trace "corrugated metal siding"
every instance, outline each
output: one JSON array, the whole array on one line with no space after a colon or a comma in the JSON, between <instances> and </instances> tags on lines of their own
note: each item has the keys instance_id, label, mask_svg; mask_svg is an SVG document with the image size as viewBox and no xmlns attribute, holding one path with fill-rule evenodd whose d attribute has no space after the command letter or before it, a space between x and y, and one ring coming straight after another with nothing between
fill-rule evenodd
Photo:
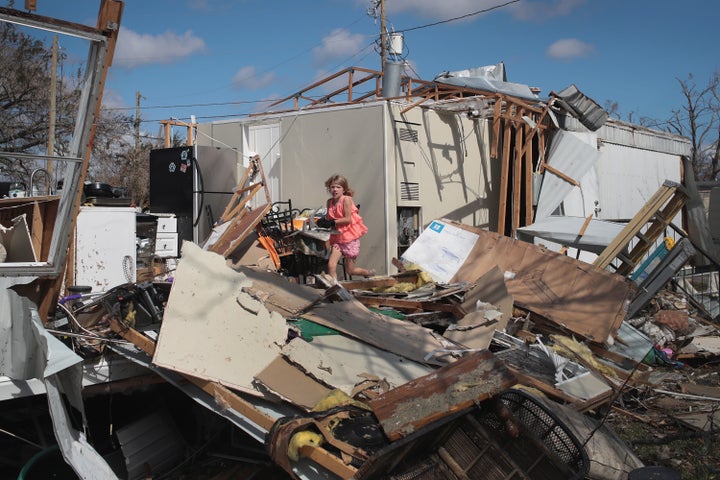
<instances>
[{"instance_id":1,"label":"corrugated metal siding","mask_svg":"<svg viewBox=\"0 0 720 480\"><path fill-rule=\"evenodd\" d=\"M691 151L691 144L689 139L677 135L655 130L613 119L609 119L600 129L596 131L599 141L614 144L670 154L690 156ZM588 131L576 118L568 116L557 118L562 128L573 131Z\"/></svg>"},{"instance_id":2,"label":"corrugated metal siding","mask_svg":"<svg viewBox=\"0 0 720 480\"><path fill-rule=\"evenodd\" d=\"M125 459L129 480L138 480L146 477L146 466L155 475L168 471L180 461L184 452L184 445L181 437L173 421L165 411L158 411L138 420L131 424L117 430L116 434L120 443Z\"/></svg>"}]
</instances>

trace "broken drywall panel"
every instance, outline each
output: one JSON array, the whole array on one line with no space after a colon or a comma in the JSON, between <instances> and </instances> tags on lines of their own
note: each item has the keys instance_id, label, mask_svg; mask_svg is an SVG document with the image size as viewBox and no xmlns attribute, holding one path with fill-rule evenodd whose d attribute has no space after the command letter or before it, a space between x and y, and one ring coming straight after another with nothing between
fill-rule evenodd
<instances>
[{"instance_id":1,"label":"broken drywall panel","mask_svg":"<svg viewBox=\"0 0 720 480\"><path fill-rule=\"evenodd\" d=\"M483 304L478 306L476 310L467 314L460 320L449 325L443 334L444 337L465 347L471 349L477 349L488 348L492 340L494 331L503 329L507 323L507 319L503 317L502 312L495 306L491 304Z\"/></svg>"},{"instance_id":2,"label":"broken drywall panel","mask_svg":"<svg viewBox=\"0 0 720 480\"><path fill-rule=\"evenodd\" d=\"M250 286L250 282L245 275L230 268L222 256L212 252L205 251L191 242L184 242L182 249L182 256L175 273L175 278L168 300L153 360L156 365L251 393L257 394L253 386L253 377L276 358L287 337L287 325L280 314L269 312L262 303L242 291L243 287Z\"/></svg>"},{"instance_id":3,"label":"broken drywall panel","mask_svg":"<svg viewBox=\"0 0 720 480\"><path fill-rule=\"evenodd\" d=\"M394 354L341 335L315 337L311 343L299 338L292 339L281 352L292 362L300 366L309 374L326 384L338 389L351 396L356 385L366 380L369 375L385 380L392 389L429 373L432 369Z\"/></svg>"},{"instance_id":4,"label":"broken drywall panel","mask_svg":"<svg viewBox=\"0 0 720 480\"><path fill-rule=\"evenodd\" d=\"M320 299L323 293L321 290L305 285L289 282L287 278L273 272L269 272L247 267L237 267L237 270L243 273L252 281L252 285L243 288L243 290L262 301L268 310L277 312L286 317L293 317Z\"/></svg>"},{"instance_id":5,"label":"broken drywall panel","mask_svg":"<svg viewBox=\"0 0 720 480\"><path fill-rule=\"evenodd\" d=\"M6 227L0 225L0 243L4 248L6 255L4 262L8 263L15 262L37 262L37 256L33 244L27 221L26 214L23 214L12 219L12 227Z\"/></svg>"},{"instance_id":6,"label":"broken drywall panel","mask_svg":"<svg viewBox=\"0 0 720 480\"><path fill-rule=\"evenodd\" d=\"M571 178L579 184L580 180L587 174L596 163L599 156L597 146L590 145L587 141L580 139L576 133L563 130L558 130L551 143L548 155L547 165L551 168L545 170L536 208L535 221L547 218L553 213L575 186L554 172L560 172L563 176Z\"/></svg>"},{"instance_id":7,"label":"broken drywall panel","mask_svg":"<svg viewBox=\"0 0 720 480\"><path fill-rule=\"evenodd\" d=\"M487 350L482 350L465 356L456 362L387 392L370 401L369 404L379 421L385 433L391 441L400 439L437 420L467 408L499 393L515 384L517 380L508 370L504 363Z\"/></svg>"},{"instance_id":8,"label":"broken drywall panel","mask_svg":"<svg viewBox=\"0 0 720 480\"><path fill-rule=\"evenodd\" d=\"M505 283L516 304L596 343L603 344L608 341L609 336L617 330L624 319L626 306L635 293L635 287L623 277L590 264L553 252L541 247L473 227L463 225L460 227L476 232L478 239L467 259L453 278L453 282L474 280L495 266L504 272Z\"/></svg>"},{"instance_id":9,"label":"broken drywall panel","mask_svg":"<svg viewBox=\"0 0 720 480\"><path fill-rule=\"evenodd\" d=\"M477 349L487 349L491 343L495 330L503 330L512 316L513 300L504 284L503 273L495 266L475 281L464 295L462 306L463 311L467 312L464 317L446 329L443 336L468 348Z\"/></svg>"},{"instance_id":10,"label":"broken drywall panel","mask_svg":"<svg viewBox=\"0 0 720 480\"><path fill-rule=\"evenodd\" d=\"M694 336L689 344L684 346L680 349L679 353L685 355L694 355L701 356L705 355L710 356L720 355L720 336L714 335L715 336L710 335L706 336Z\"/></svg>"},{"instance_id":11,"label":"broken drywall panel","mask_svg":"<svg viewBox=\"0 0 720 480\"><path fill-rule=\"evenodd\" d=\"M444 221L436 221L432 222L418 237L402 255L401 260L405 263L413 263L419 265L438 283L448 283L467 258L477 240L477 234Z\"/></svg>"},{"instance_id":12,"label":"broken drywall panel","mask_svg":"<svg viewBox=\"0 0 720 480\"><path fill-rule=\"evenodd\" d=\"M307 319L333 329L382 349L396 354L417 362L434 365L444 365L453 360L447 355L441 355L449 350L460 350L457 346L435 336L431 330L412 323L372 312L361 303L354 299L333 303L319 303L302 316Z\"/></svg>"},{"instance_id":13,"label":"broken drywall panel","mask_svg":"<svg viewBox=\"0 0 720 480\"><path fill-rule=\"evenodd\" d=\"M278 356L266 367L256 375L256 380L277 396L297 406L309 411L330 393L331 389L311 378L281 356Z\"/></svg>"}]
</instances>

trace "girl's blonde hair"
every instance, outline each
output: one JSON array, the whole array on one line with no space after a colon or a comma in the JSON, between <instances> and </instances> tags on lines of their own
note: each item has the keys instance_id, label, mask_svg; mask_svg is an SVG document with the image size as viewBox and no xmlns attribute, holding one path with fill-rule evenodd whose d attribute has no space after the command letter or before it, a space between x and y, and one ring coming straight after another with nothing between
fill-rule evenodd
<instances>
[{"instance_id":1,"label":"girl's blonde hair","mask_svg":"<svg viewBox=\"0 0 720 480\"><path fill-rule=\"evenodd\" d=\"M334 174L325 181L324 185L329 191L331 184L337 184L342 186L345 195L352 197L354 195L354 191L350 188L347 179L343 176L338 174Z\"/></svg>"}]
</instances>

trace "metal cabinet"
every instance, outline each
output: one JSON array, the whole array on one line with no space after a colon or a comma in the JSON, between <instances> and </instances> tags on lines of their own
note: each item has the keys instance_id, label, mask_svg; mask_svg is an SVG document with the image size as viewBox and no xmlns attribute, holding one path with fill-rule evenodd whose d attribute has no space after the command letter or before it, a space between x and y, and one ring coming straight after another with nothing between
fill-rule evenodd
<instances>
[{"instance_id":1,"label":"metal cabinet","mask_svg":"<svg viewBox=\"0 0 720 480\"><path fill-rule=\"evenodd\" d=\"M103 292L115 286L136 281L136 213L133 207L81 207L77 218L75 248L75 267L74 284L91 286L93 292Z\"/></svg>"}]
</instances>

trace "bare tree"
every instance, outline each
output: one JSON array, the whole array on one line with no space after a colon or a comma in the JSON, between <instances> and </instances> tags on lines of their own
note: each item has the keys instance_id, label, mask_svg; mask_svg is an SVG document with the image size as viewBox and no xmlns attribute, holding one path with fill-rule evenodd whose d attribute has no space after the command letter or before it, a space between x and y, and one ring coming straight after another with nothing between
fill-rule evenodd
<instances>
[{"instance_id":1,"label":"bare tree","mask_svg":"<svg viewBox=\"0 0 720 480\"><path fill-rule=\"evenodd\" d=\"M0 150L7 152L30 153L45 153L48 143L50 108L50 89L51 49L41 41L28 36L11 24L2 21L0 25ZM148 166L137 160L142 157L149 158L150 145L140 145L137 149L133 136L133 118L103 109L97 123L92 149L88 180L99 181L123 188L132 195L133 200L140 205L148 198L147 175L143 175ZM56 87L56 95L54 153L58 156L67 155L71 144L82 87L83 73L80 69L75 75L61 77ZM32 170L43 165L4 156L0 158L0 173L8 181L18 181L28 186ZM61 66L65 56L61 53L58 61Z\"/></svg>"},{"instance_id":2,"label":"bare tree","mask_svg":"<svg viewBox=\"0 0 720 480\"><path fill-rule=\"evenodd\" d=\"M711 135L718 133L718 116L720 112L718 106L718 85L719 77L716 73L703 88L698 87L692 74L684 80L678 79L685 104L673 111L671 117L667 123L667 131L689 138L691 142L691 162L695 176L699 180L714 180L718 173L717 144L717 136L712 140ZM712 145L715 145L715 159L711 158Z\"/></svg>"}]
</instances>

